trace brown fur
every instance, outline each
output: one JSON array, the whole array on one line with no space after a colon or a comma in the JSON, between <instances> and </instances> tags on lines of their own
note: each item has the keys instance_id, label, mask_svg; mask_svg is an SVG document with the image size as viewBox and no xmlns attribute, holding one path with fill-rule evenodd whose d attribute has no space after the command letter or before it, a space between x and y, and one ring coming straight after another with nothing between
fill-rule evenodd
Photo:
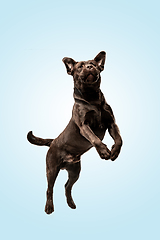
<instances>
[{"instance_id":1,"label":"brown fur","mask_svg":"<svg viewBox=\"0 0 160 240\"><path fill-rule=\"evenodd\" d=\"M47 179L48 181L47 198L45 210L48 215L54 211L53 200L53 188L55 181L60 169L66 169L68 172L68 180L65 186L65 191L68 205L74 209L76 206L71 195L71 190L74 183L78 180L81 168L80 163L80 156L93 147L95 147L100 157L107 160L110 159L113 161L118 157L122 145L122 141L118 127L116 124L112 109L106 102L103 94L100 89L101 78L100 73L104 68L105 58L105 52L100 52L93 60L77 62L70 58L63 58L63 61L69 74L73 76L74 84L74 96L75 102L73 107L72 118L63 132L55 139L44 139L36 137L30 131L27 136L30 143L38 145L43 145L50 146L47 154L46 161ZM109 133L115 142L110 151L104 143L102 143L105 133L108 128Z\"/></svg>"}]
</instances>

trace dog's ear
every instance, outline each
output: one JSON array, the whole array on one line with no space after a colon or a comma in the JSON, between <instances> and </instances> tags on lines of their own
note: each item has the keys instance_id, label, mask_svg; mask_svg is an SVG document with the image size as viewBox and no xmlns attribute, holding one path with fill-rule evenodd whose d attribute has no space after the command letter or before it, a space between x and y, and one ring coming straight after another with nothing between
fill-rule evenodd
<instances>
[{"instance_id":1,"label":"dog's ear","mask_svg":"<svg viewBox=\"0 0 160 240\"><path fill-rule=\"evenodd\" d=\"M64 57L62 60L64 63L66 67L67 71L67 72L69 75L73 75L73 68L76 63L72 58L70 58Z\"/></svg>"},{"instance_id":2,"label":"dog's ear","mask_svg":"<svg viewBox=\"0 0 160 240\"><path fill-rule=\"evenodd\" d=\"M102 51L101 51L94 59L97 63L100 69L100 71L103 71L105 62L106 54L106 52Z\"/></svg>"}]
</instances>

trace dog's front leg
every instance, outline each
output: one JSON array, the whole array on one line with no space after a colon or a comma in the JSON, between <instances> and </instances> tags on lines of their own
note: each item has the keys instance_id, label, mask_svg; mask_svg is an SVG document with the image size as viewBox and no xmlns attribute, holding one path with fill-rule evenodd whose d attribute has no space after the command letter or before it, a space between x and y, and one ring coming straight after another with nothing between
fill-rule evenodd
<instances>
[{"instance_id":1,"label":"dog's front leg","mask_svg":"<svg viewBox=\"0 0 160 240\"><path fill-rule=\"evenodd\" d=\"M115 144L112 146L111 155L110 157L113 162L118 156L120 152L122 144L122 139L120 135L120 133L118 127L115 123L116 122L113 122L108 129L109 133L114 140Z\"/></svg>"},{"instance_id":2,"label":"dog's front leg","mask_svg":"<svg viewBox=\"0 0 160 240\"><path fill-rule=\"evenodd\" d=\"M84 124L80 127L80 131L81 135L85 137L96 149L101 158L104 159L108 160L110 157L111 152L110 151L104 143L102 143L102 142L94 133L89 126L90 125Z\"/></svg>"}]
</instances>

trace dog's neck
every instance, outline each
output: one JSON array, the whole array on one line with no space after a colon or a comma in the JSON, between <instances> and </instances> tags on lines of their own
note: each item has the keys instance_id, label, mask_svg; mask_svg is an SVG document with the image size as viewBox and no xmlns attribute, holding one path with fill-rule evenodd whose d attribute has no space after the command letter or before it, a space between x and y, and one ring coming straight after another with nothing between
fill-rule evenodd
<instances>
[{"instance_id":1,"label":"dog's neck","mask_svg":"<svg viewBox=\"0 0 160 240\"><path fill-rule=\"evenodd\" d=\"M89 88L84 91L82 91L76 87L74 87L74 97L75 101L82 101L89 104L101 104L101 98L102 94L100 89L95 90L91 89L89 89Z\"/></svg>"}]
</instances>

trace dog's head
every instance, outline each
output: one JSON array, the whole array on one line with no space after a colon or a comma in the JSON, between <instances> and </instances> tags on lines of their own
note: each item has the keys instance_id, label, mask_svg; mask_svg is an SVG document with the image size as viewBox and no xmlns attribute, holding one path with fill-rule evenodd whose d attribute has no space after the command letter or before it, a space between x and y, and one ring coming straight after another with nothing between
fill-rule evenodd
<instances>
[{"instance_id":1,"label":"dog's head","mask_svg":"<svg viewBox=\"0 0 160 240\"><path fill-rule=\"evenodd\" d=\"M73 76L74 82L75 87L83 91L84 90L90 88L99 88L101 80L100 74L102 70L103 72L105 61L106 53L103 51L102 51L92 60L87 61L83 61L77 62L71 58L64 57L62 61L63 61L66 67L67 71L68 74Z\"/></svg>"}]
</instances>

